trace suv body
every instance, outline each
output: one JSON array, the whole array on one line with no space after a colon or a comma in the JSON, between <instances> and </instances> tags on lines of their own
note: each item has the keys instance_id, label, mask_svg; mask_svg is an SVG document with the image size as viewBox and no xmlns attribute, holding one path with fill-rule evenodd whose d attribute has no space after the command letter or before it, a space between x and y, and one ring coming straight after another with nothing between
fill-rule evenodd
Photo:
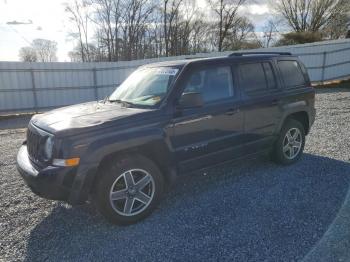
<instances>
[{"instance_id":1,"label":"suv body","mask_svg":"<svg viewBox=\"0 0 350 262\"><path fill-rule=\"evenodd\" d=\"M144 79L137 85L146 86L155 93L160 92L166 81L168 85L161 95L155 95L124 101L120 99L122 90L113 98L107 98L103 101L85 103L58 109L33 117L28 126L27 139L20 148L17 158L17 166L20 173L33 192L45 198L65 201L72 204L84 203L92 194L102 207L102 212L110 221L121 224L134 223L149 214L159 200L163 185L174 180L177 175L212 166L224 162L266 152L271 153L279 163L290 164L299 158L304 146L304 139L315 119L314 99L315 95L305 68L298 58L288 54L263 54L243 53L225 57L167 62L147 65L137 70L136 75L130 77L124 90L142 88L131 86L138 79ZM119 183L123 184L127 190L122 189L125 199L120 208L114 206L112 198L114 187ZM148 189L140 193L138 198L132 202L130 210L127 210L128 197L134 198L142 182L147 183ZM142 170L148 178L139 183L135 176L143 177ZM134 205L145 205L145 209L138 207L138 211L133 216ZM143 201L139 200L144 195L148 197ZM128 188L129 173L132 178ZM146 205L148 200L156 203ZM120 182L120 173L124 182ZM109 180L106 176L115 177Z\"/></svg>"}]
</instances>

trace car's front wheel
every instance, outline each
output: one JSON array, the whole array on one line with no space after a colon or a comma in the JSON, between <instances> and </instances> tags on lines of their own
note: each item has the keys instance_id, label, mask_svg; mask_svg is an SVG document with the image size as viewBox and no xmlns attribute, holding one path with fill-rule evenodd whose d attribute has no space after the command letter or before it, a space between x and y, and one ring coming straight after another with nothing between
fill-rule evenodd
<instances>
[{"instance_id":1,"label":"car's front wheel","mask_svg":"<svg viewBox=\"0 0 350 262\"><path fill-rule=\"evenodd\" d=\"M109 163L101 170L95 194L95 202L99 210L106 219L115 224L119 224L123 225L135 223L147 217L159 203L163 191L164 183L163 177L157 166L150 160L140 155L133 155L118 159L111 163Z\"/></svg>"},{"instance_id":2,"label":"car's front wheel","mask_svg":"<svg viewBox=\"0 0 350 262\"><path fill-rule=\"evenodd\" d=\"M293 119L289 119L283 126L278 139L275 144L272 154L273 159L277 162L286 165L291 164L297 161L301 156L304 148L305 142L305 131L303 125L298 121Z\"/></svg>"}]
</instances>

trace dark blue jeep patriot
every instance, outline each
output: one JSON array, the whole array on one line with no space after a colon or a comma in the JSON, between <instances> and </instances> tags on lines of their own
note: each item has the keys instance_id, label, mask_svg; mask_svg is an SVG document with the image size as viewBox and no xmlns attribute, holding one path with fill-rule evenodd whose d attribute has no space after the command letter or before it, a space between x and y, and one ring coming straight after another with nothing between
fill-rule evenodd
<instances>
[{"instance_id":1,"label":"dark blue jeep patriot","mask_svg":"<svg viewBox=\"0 0 350 262\"><path fill-rule=\"evenodd\" d=\"M17 165L19 172L32 191L45 198L65 201L71 204L79 204L92 199L102 214L112 223L123 224L135 223L149 215L159 202L166 185L174 181L178 175L202 169L225 162L268 152L277 163L290 164L300 159L304 147L305 139L315 118L314 100L315 94L304 66L297 58L288 53L251 53L235 53L226 57L186 60L145 65L136 70L108 97L101 101L85 103L66 107L35 116L30 121L27 132L27 138L18 152Z\"/></svg>"}]
</instances>

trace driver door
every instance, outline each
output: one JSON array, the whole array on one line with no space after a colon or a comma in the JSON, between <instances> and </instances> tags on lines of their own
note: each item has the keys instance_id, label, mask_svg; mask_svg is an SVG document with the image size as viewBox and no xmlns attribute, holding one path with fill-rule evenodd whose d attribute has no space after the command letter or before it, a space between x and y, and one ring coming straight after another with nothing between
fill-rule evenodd
<instances>
[{"instance_id":1,"label":"driver door","mask_svg":"<svg viewBox=\"0 0 350 262\"><path fill-rule=\"evenodd\" d=\"M240 111L238 97L234 84L231 65L225 66L208 66L193 71L185 82L183 94L190 92L196 92L202 94L203 104L201 107L186 108L180 109L177 115L173 120L173 134L170 139L174 149L179 169L185 171L191 171L200 168L216 164L239 156L243 132L243 115Z\"/></svg>"}]
</instances>

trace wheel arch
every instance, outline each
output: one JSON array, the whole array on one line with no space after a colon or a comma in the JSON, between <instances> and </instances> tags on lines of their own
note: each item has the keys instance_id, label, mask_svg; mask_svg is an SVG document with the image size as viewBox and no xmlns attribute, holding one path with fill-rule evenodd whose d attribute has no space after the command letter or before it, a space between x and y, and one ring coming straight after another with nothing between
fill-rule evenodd
<instances>
[{"instance_id":1,"label":"wheel arch","mask_svg":"<svg viewBox=\"0 0 350 262\"><path fill-rule=\"evenodd\" d=\"M285 123L290 119L296 120L302 124L304 128L305 134L306 135L309 133L310 129L310 120L309 115L307 111L302 110L300 111L291 112L287 114L286 114L281 123L279 127L278 131L280 131Z\"/></svg>"},{"instance_id":2,"label":"wheel arch","mask_svg":"<svg viewBox=\"0 0 350 262\"><path fill-rule=\"evenodd\" d=\"M109 162L119 158L127 157L138 154L143 156L151 160L160 170L163 175L166 182L171 184L176 179L175 164L172 158L172 155L169 149L164 140L155 140L147 143L120 150L116 150L105 155L102 158L98 165L93 184L96 184L97 179L99 179L100 173L104 166L108 164Z\"/></svg>"}]
</instances>

